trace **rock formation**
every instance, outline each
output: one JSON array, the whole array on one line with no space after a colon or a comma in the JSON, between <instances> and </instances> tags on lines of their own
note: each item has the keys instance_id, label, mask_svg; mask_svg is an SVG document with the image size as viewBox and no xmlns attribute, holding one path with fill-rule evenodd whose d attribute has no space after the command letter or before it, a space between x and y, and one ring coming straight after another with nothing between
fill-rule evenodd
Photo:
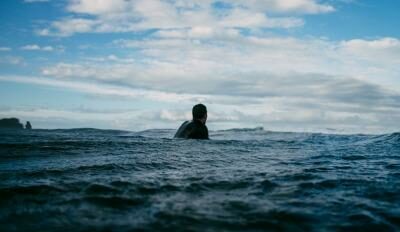
<instances>
[{"instance_id":1,"label":"rock formation","mask_svg":"<svg viewBox=\"0 0 400 232\"><path fill-rule=\"evenodd\" d=\"M25 126L25 129L30 130L32 129L32 127L29 121L28 120Z\"/></svg>"},{"instance_id":2,"label":"rock formation","mask_svg":"<svg viewBox=\"0 0 400 232\"><path fill-rule=\"evenodd\" d=\"M6 118L4 119L0 119L0 129L24 129L23 124L21 124L17 118Z\"/></svg>"}]
</instances>

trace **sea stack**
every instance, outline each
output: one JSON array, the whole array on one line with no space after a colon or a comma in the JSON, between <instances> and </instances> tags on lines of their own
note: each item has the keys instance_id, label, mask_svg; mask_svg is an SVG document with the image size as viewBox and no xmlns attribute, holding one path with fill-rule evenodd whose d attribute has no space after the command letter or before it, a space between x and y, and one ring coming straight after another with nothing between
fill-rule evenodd
<instances>
[{"instance_id":1,"label":"sea stack","mask_svg":"<svg viewBox=\"0 0 400 232\"><path fill-rule=\"evenodd\" d=\"M31 124L28 120L25 126L25 129L29 130L33 129L32 128Z\"/></svg>"},{"instance_id":2,"label":"sea stack","mask_svg":"<svg viewBox=\"0 0 400 232\"><path fill-rule=\"evenodd\" d=\"M24 129L23 124L21 124L17 118L6 118L4 119L0 119L0 129Z\"/></svg>"}]
</instances>

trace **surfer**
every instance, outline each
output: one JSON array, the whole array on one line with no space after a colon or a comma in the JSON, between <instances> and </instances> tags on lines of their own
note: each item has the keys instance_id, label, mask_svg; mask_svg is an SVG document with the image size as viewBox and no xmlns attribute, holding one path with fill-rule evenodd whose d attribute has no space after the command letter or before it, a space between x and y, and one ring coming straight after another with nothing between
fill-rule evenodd
<instances>
[{"instance_id":1,"label":"surfer","mask_svg":"<svg viewBox=\"0 0 400 232\"><path fill-rule=\"evenodd\" d=\"M207 116L207 109L205 105L201 104L197 104L192 108L192 112L193 120L191 121L185 121L180 127L176 133L174 137L175 138L196 139L209 139L208 133L208 129L205 124L206 124Z\"/></svg>"}]
</instances>

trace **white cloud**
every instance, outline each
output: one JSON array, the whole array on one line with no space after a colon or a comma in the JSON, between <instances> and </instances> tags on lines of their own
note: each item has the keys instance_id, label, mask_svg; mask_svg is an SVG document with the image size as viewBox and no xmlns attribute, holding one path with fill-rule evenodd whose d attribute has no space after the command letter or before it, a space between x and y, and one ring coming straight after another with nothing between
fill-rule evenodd
<instances>
[{"instance_id":1,"label":"white cloud","mask_svg":"<svg viewBox=\"0 0 400 232\"><path fill-rule=\"evenodd\" d=\"M85 19L75 18L77 19L65 19L60 21L56 21L52 23L52 28L44 28L46 29L37 30L37 34L44 36L58 35L61 36L69 36L75 33L83 33L90 32L95 29L94 28L95 26L99 24L99 22L95 20ZM51 29L55 29L58 31L56 32L55 32Z\"/></svg>"},{"instance_id":2,"label":"white cloud","mask_svg":"<svg viewBox=\"0 0 400 232\"><path fill-rule=\"evenodd\" d=\"M215 30L234 28L240 27L247 28L289 28L303 26L304 20L298 17L302 14L310 14L327 13L334 10L333 6L326 4L321 4L314 0L273 0L263 1L259 0L243 1L239 0L227 3L232 6L229 10L218 8L213 5L219 1L199 1L195 0L187 1L143 0L132 1L128 0L70 0L67 6L68 11L76 15L53 22L49 28L45 28L37 31L39 35L47 35L70 36L76 33L86 33L131 32L152 29L168 29L211 28ZM280 12L281 16L268 17L267 13ZM83 17L83 15L93 16L91 18Z\"/></svg>"},{"instance_id":3,"label":"white cloud","mask_svg":"<svg viewBox=\"0 0 400 232\"><path fill-rule=\"evenodd\" d=\"M358 51L364 53L368 51L381 55L377 60L375 55L364 57L355 51L350 51L348 46L352 41L335 42L317 39L303 40L292 38L243 36L234 30L217 32L207 28L202 28L195 32L191 29L185 30L162 30L154 34L153 39L139 40L116 40L114 44L124 49L132 48L140 59L122 58L112 55L101 60L91 59L77 63L61 63L42 68L42 74L61 78L78 79L92 79L107 82L117 82L137 87L180 92L188 90L200 93L207 93L215 89L213 94L218 93L220 85L224 83L243 83L242 77L246 77L249 82L243 82L250 86L253 84L262 88L266 84L262 78L282 76L293 76L293 83L296 83L296 76L313 73L317 73L330 76L350 77L385 86L394 90L400 91L400 86L397 80L399 71L398 61L400 53L393 52L393 48L382 47L372 50L367 47L374 41L366 41L364 48L357 46ZM375 41L394 40L388 38ZM195 85L195 89L186 87Z\"/></svg>"},{"instance_id":4,"label":"white cloud","mask_svg":"<svg viewBox=\"0 0 400 232\"><path fill-rule=\"evenodd\" d=\"M86 128L115 129L139 131L147 129L161 128L165 128L167 123L169 128L176 127L176 122L168 122L168 114L176 114L177 112L163 110L165 111L153 110L126 110L107 112L89 109L60 109L38 108L33 109L27 108L18 108L14 109L0 109L0 118L17 117L23 121L28 120L31 122L34 128L48 128L52 129L65 128Z\"/></svg>"},{"instance_id":5,"label":"white cloud","mask_svg":"<svg viewBox=\"0 0 400 232\"><path fill-rule=\"evenodd\" d=\"M41 48L43 49L41 50L46 51L54 51L54 48L51 46L46 46Z\"/></svg>"},{"instance_id":6,"label":"white cloud","mask_svg":"<svg viewBox=\"0 0 400 232\"><path fill-rule=\"evenodd\" d=\"M79 33L90 32L92 29L97 23L95 20L84 19L80 19L79 18L75 19L68 19L61 21L54 22L53 25L56 28L63 34L68 35L75 33Z\"/></svg>"},{"instance_id":7,"label":"white cloud","mask_svg":"<svg viewBox=\"0 0 400 232\"><path fill-rule=\"evenodd\" d=\"M12 49L8 47L0 47L0 51L11 51Z\"/></svg>"},{"instance_id":8,"label":"white cloud","mask_svg":"<svg viewBox=\"0 0 400 232\"><path fill-rule=\"evenodd\" d=\"M263 126L267 129L284 130L301 130L305 128L320 131L327 127L343 129L348 132L378 132L399 130L400 86L398 81L400 53L398 38L380 38L372 40L356 39L345 41L333 41L317 38L301 38L272 36L265 28L294 28L304 26L303 14L320 14L332 12L334 8L326 2L309 0L250 0L222 1L229 5L225 8L217 9L212 5L216 1L206 0L179 1L147 0L128 1L124 0L107 1L103 0L73 0L66 6L71 15L58 21L52 22L49 28L42 29L39 33L43 35L71 36L76 33L145 31L151 29L146 35L135 39L119 39L107 45L113 49L109 54L102 57L88 57L84 55L74 61L50 62L40 69L45 78L23 77L3 77L4 80L65 88L91 95L135 99L147 99L161 104L168 102L178 106L150 111L144 108L139 112L113 115L120 125L129 125L131 119L124 116L129 114L134 115L138 121L158 122L173 127L180 121L188 117L186 113L192 103L203 101L210 109L210 123L217 128L237 126ZM76 112L70 116L86 120L104 117L104 121L111 119L100 113ZM54 48L31 45L30 49L50 50ZM59 115L66 112L55 112Z\"/></svg>"},{"instance_id":9,"label":"white cloud","mask_svg":"<svg viewBox=\"0 0 400 232\"><path fill-rule=\"evenodd\" d=\"M21 50L32 51L44 51L48 52L57 51L61 52L64 51L64 47L62 46L55 47L51 46L44 46L42 47L36 44L29 44L31 45L27 45L20 47Z\"/></svg>"},{"instance_id":10,"label":"white cloud","mask_svg":"<svg viewBox=\"0 0 400 232\"><path fill-rule=\"evenodd\" d=\"M399 109L368 111L362 112L339 110L337 104L322 105L317 108L302 108L297 105L314 104L314 100L294 99L284 99L276 98L266 100L258 104L248 105L232 105L218 104L206 102L209 112L209 118L208 125L211 130L226 129L236 127L248 127L263 126L268 130L333 132L326 128L336 128L336 133L376 133L393 132L398 130ZM138 131L143 129L166 128L176 129L183 120L191 119L190 111L191 105L179 103L181 109L151 109L117 110L107 111L84 107L65 109L60 109L37 108L33 109L25 108L0 109L0 114L3 118L12 116L31 121L36 127L55 128L88 127L121 129ZM354 107L349 103L348 108Z\"/></svg>"},{"instance_id":11,"label":"white cloud","mask_svg":"<svg viewBox=\"0 0 400 232\"><path fill-rule=\"evenodd\" d=\"M128 1L120 0L88 0L71 0L70 3L67 8L69 11L77 13L82 13L98 15L104 14L108 14L124 12L128 6Z\"/></svg>"},{"instance_id":12,"label":"white cloud","mask_svg":"<svg viewBox=\"0 0 400 232\"><path fill-rule=\"evenodd\" d=\"M159 62L150 63L147 67L153 70L165 71L165 75L172 72L179 81L179 75L184 79L191 75L195 81L198 77L210 76L203 73L211 69L215 73L219 73L221 78L232 73L252 72L271 73L288 73L292 72L305 73L323 73L341 76L349 76L371 82L387 85L400 91L400 85L393 82L398 77L399 69L398 61L400 53L394 48L371 49L367 46L358 48L359 52L349 50L346 41L338 42L316 39L303 39L262 36L244 36L237 33L231 33L219 32L207 38L195 37L185 30L168 30L155 33L156 38L143 40L119 40L115 43L128 48L133 48L140 51L142 56ZM376 40L387 40L389 38ZM370 54L361 55L366 52ZM139 73L146 73L145 70Z\"/></svg>"},{"instance_id":13,"label":"white cloud","mask_svg":"<svg viewBox=\"0 0 400 232\"><path fill-rule=\"evenodd\" d=\"M24 64L24 59L22 57L14 56L7 56L3 57L0 57L0 65L1 63L5 64L20 65Z\"/></svg>"},{"instance_id":14,"label":"white cloud","mask_svg":"<svg viewBox=\"0 0 400 232\"><path fill-rule=\"evenodd\" d=\"M233 3L235 4L239 4L244 7L254 9L261 9L265 11L286 12L294 12L304 14L313 14L326 13L334 11L335 9L334 7L328 4L321 4L314 0L234 0ZM226 1L229 2L231 1Z\"/></svg>"},{"instance_id":15,"label":"white cloud","mask_svg":"<svg viewBox=\"0 0 400 232\"><path fill-rule=\"evenodd\" d=\"M200 100L208 97L204 95L186 94L179 94L167 92L152 90L147 90L139 89L135 88L123 87L117 85L113 85L93 82L71 81L56 80L47 78L35 77L11 76L0 76L0 80L4 81L42 85L71 89L80 92L103 96L121 97L126 98L141 99L146 98L146 99L162 101L166 102L173 101L171 102L187 101Z\"/></svg>"},{"instance_id":16,"label":"white cloud","mask_svg":"<svg viewBox=\"0 0 400 232\"><path fill-rule=\"evenodd\" d=\"M38 45L34 44L32 45L26 45L22 47L21 46L21 50L33 50L31 51L36 50L41 50L41 49Z\"/></svg>"},{"instance_id":17,"label":"white cloud","mask_svg":"<svg viewBox=\"0 0 400 232\"><path fill-rule=\"evenodd\" d=\"M400 73L400 40L396 38L382 38L373 40L355 39L347 41L342 41L338 46L341 55L347 64L348 72L353 73L361 78L366 78L375 83L379 83L390 87L399 90L398 74Z\"/></svg>"},{"instance_id":18,"label":"white cloud","mask_svg":"<svg viewBox=\"0 0 400 232\"><path fill-rule=\"evenodd\" d=\"M347 41L342 42L340 45L343 50L349 54L356 56L360 56L364 59L368 59L373 60L380 62L390 62L390 63L394 62L400 64L400 40L395 38L380 38L382 39L371 40L355 39Z\"/></svg>"},{"instance_id":19,"label":"white cloud","mask_svg":"<svg viewBox=\"0 0 400 232\"><path fill-rule=\"evenodd\" d=\"M264 13L241 9L235 9L227 16L221 19L217 24L223 27L234 28L234 27L253 28L263 28L261 27L268 28L288 28L302 26L304 23L302 19L296 18L268 18Z\"/></svg>"},{"instance_id":20,"label":"white cloud","mask_svg":"<svg viewBox=\"0 0 400 232\"><path fill-rule=\"evenodd\" d=\"M180 105L184 102L190 104L195 99L201 99L213 108L214 117L210 122L216 128L239 126L264 126L271 129L300 130L307 128L320 131L327 127L340 128L347 132L373 132L399 130L396 124L397 116L400 108L400 86L398 81L393 84L385 84L398 77L398 64L386 61L398 59L400 53L392 53L398 44L394 38L384 38L373 40L355 40L337 42L320 39L299 39L287 37L271 37L260 34L244 36L234 29L216 31L210 28L161 30L147 38L139 40L117 40L112 44L126 50L132 48L133 54L141 59L112 55L82 60L72 63L60 63L42 68L43 75L60 78L64 81L94 81L110 85L123 86L130 89L160 92L174 96L165 98ZM169 109L173 111L160 113L160 117L168 126L182 119L176 109ZM368 59L367 51L382 55L378 60ZM126 92L117 90L113 92L104 91L104 94L120 94ZM162 103L165 97L151 98ZM366 58L360 59L362 52ZM147 99L154 94L146 94ZM178 96L185 96L180 101ZM382 121L386 117L390 119Z\"/></svg>"},{"instance_id":21,"label":"white cloud","mask_svg":"<svg viewBox=\"0 0 400 232\"><path fill-rule=\"evenodd\" d=\"M334 7L328 4L321 4L314 0L248 0L218 1L206 0L200 1L196 0L178 1L148 0L144 1L118 0L71 0L68 10L73 12L100 15L107 15L124 12L128 10L140 9L139 11L146 14L161 15L163 11L167 8L172 15L175 8L193 10L208 8L212 4L218 2L222 2L232 6L232 7L236 7L260 10L267 12L295 12L305 14L309 14L326 13L334 11Z\"/></svg>"}]
</instances>

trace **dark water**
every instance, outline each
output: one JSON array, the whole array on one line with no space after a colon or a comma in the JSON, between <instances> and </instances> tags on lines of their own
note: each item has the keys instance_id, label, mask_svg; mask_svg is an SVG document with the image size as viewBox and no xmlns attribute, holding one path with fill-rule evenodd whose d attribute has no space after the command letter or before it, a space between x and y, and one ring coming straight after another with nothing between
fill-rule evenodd
<instances>
[{"instance_id":1,"label":"dark water","mask_svg":"<svg viewBox=\"0 0 400 232\"><path fill-rule=\"evenodd\" d=\"M153 130L136 133L132 132L85 129L69 130L0 131L0 231L235 231L395 231L400 229L400 134L374 135L336 135L268 132L261 129L246 129L211 132L211 141L181 140L170 139L175 131L169 130Z\"/></svg>"}]
</instances>

